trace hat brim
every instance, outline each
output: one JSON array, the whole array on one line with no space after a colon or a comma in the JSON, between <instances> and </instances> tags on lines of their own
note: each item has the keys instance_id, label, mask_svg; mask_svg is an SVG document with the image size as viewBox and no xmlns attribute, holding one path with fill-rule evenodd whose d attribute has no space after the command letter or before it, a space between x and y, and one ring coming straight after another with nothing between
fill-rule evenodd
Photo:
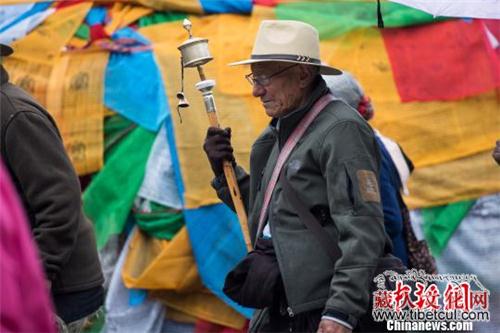
<instances>
[{"instance_id":1,"label":"hat brim","mask_svg":"<svg viewBox=\"0 0 500 333\"><path fill-rule=\"evenodd\" d=\"M293 63L314 66L320 67L320 74L325 75L342 75L342 71L338 69L324 64L320 64L304 62L295 60L281 59L270 58L268 59L263 58L261 59L251 59L230 63L228 64L229 66L246 65L257 63L266 62L278 62Z\"/></svg>"},{"instance_id":2,"label":"hat brim","mask_svg":"<svg viewBox=\"0 0 500 333\"><path fill-rule=\"evenodd\" d=\"M4 44L0 44L0 56L8 56L12 54L13 53L13 49L9 46Z\"/></svg>"}]
</instances>

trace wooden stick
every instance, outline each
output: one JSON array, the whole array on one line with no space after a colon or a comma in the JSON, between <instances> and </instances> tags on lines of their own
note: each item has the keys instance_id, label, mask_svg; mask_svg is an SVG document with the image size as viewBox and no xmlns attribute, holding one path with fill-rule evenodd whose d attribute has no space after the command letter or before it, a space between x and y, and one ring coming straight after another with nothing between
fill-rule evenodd
<instances>
[{"instance_id":1,"label":"wooden stick","mask_svg":"<svg viewBox=\"0 0 500 333\"><path fill-rule=\"evenodd\" d=\"M223 167L224 173L235 209L237 214L245 243L248 253L252 250L251 240L249 235L248 222L246 211L243 202L234 169L232 163L226 160L223 163ZM210 126L220 128L220 126L216 112L207 112L209 120ZM200 78L203 82L206 78L202 66L197 66L198 71Z\"/></svg>"}]
</instances>

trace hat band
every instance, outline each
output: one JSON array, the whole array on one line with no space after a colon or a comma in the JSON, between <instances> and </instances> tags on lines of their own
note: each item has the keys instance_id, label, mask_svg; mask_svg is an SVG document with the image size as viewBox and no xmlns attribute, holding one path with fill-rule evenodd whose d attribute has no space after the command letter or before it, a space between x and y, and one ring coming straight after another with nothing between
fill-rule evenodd
<instances>
[{"instance_id":1,"label":"hat band","mask_svg":"<svg viewBox=\"0 0 500 333\"><path fill-rule=\"evenodd\" d=\"M280 60L299 61L305 63L318 64L319 66L322 62L318 59L313 58L306 56L299 55L279 54L267 54L263 55L251 55L251 59L259 60L260 59Z\"/></svg>"}]
</instances>

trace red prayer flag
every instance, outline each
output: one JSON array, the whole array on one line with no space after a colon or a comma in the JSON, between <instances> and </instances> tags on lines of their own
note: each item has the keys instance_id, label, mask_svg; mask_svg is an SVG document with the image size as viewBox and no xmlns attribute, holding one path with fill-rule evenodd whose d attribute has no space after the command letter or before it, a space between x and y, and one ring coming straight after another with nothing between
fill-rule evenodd
<instances>
[{"instance_id":1,"label":"red prayer flag","mask_svg":"<svg viewBox=\"0 0 500 333\"><path fill-rule=\"evenodd\" d=\"M55 3L57 4L55 5L56 9L60 9L73 5L78 4L84 2L84 0L61 0Z\"/></svg>"},{"instance_id":2,"label":"red prayer flag","mask_svg":"<svg viewBox=\"0 0 500 333\"><path fill-rule=\"evenodd\" d=\"M396 84L402 102L417 101L454 100L483 93L492 90L500 85L498 75L499 59L488 43L483 24L479 21L454 20L427 25L404 28L384 29L382 33Z\"/></svg>"},{"instance_id":3,"label":"red prayer flag","mask_svg":"<svg viewBox=\"0 0 500 333\"><path fill-rule=\"evenodd\" d=\"M253 0L253 4L255 5L268 6L272 7L276 6L281 3L285 2L289 2L286 0Z\"/></svg>"},{"instance_id":4,"label":"red prayer flag","mask_svg":"<svg viewBox=\"0 0 500 333\"><path fill-rule=\"evenodd\" d=\"M101 24L96 24L91 26L90 27L90 40L93 41L99 40L102 39L109 39L110 37L106 32L103 25Z\"/></svg>"}]
</instances>

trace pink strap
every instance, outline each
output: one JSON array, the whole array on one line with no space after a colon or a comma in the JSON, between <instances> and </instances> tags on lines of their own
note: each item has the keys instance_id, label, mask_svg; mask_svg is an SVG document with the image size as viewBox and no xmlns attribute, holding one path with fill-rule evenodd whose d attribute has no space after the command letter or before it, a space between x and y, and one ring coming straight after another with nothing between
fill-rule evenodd
<instances>
[{"instance_id":1,"label":"pink strap","mask_svg":"<svg viewBox=\"0 0 500 333\"><path fill-rule=\"evenodd\" d=\"M310 112L305 116L294 130L287 140L279 155L270 180L267 186L259 219L258 228L256 238L259 236L264 226L264 222L271 197L279 177L282 167L297 143L312 122L316 117L334 98L331 94L328 93L320 98L314 105Z\"/></svg>"}]
</instances>

